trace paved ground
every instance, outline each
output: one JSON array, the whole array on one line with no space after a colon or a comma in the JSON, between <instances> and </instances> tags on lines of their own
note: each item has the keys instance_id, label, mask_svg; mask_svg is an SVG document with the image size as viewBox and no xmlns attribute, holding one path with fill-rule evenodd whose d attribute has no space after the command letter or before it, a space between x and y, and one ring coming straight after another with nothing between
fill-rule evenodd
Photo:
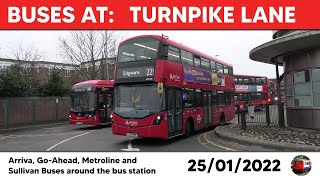
<instances>
[{"instance_id":1,"label":"paved ground","mask_svg":"<svg viewBox=\"0 0 320 180\"><path fill-rule=\"evenodd\" d=\"M233 151L233 149L225 145L221 145L213 140L210 135L213 129L199 132L188 138L183 138L181 137L168 140L146 139L131 139L127 137L113 135L111 131L111 127L103 126L98 126L94 127L90 126L78 126L66 124L59 126L19 131L2 134L0 134L0 151L80 151L91 151L136 151L175 152L186 152L191 151L195 152L214 151Z\"/></svg>"},{"instance_id":2,"label":"paved ground","mask_svg":"<svg viewBox=\"0 0 320 180\"><path fill-rule=\"evenodd\" d=\"M257 145L262 146L266 148L277 150L290 151L320 151L320 131L309 130L301 129L295 129L287 127L285 128L281 128L277 126L269 126L258 124L247 124L247 128L245 131L241 130L239 124L233 124L222 127L217 127L215 130L215 134L226 141L232 141L247 145Z\"/></svg>"}]
</instances>

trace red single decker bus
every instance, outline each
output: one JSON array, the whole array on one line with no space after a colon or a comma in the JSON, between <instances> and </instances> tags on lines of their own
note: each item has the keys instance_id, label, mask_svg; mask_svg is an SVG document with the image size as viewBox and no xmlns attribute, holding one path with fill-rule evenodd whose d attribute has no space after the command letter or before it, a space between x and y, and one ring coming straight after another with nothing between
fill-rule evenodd
<instances>
[{"instance_id":1,"label":"red single decker bus","mask_svg":"<svg viewBox=\"0 0 320 180\"><path fill-rule=\"evenodd\" d=\"M112 112L114 81L112 80L90 80L75 84L72 88L71 92L72 104L72 108L70 109L69 120L70 124L82 124L91 125L110 124L111 122L110 116Z\"/></svg>"},{"instance_id":2,"label":"red single decker bus","mask_svg":"<svg viewBox=\"0 0 320 180\"><path fill-rule=\"evenodd\" d=\"M267 77L260 76L242 75L234 75L234 80L236 92L235 94L236 104L243 107L246 101L250 104L253 105L255 110L260 110L265 109L266 105L272 103L272 99L269 90L269 81Z\"/></svg>"},{"instance_id":3,"label":"red single decker bus","mask_svg":"<svg viewBox=\"0 0 320 180\"><path fill-rule=\"evenodd\" d=\"M126 136L137 137L162 138L165 139L181 135L189 136L194 131L200 130L211 126L224 123L231 120L235 117L234 106L234 91L233 72L232 65L223 62L211 56L205 54L173 41L166 36L148 35L144 35L128 39L121 43L119 47L115 75L116 79L115 88L115 97L114 110L112 116L113 120L112 127L113 134Z\"/></svg>"}]
</instances>

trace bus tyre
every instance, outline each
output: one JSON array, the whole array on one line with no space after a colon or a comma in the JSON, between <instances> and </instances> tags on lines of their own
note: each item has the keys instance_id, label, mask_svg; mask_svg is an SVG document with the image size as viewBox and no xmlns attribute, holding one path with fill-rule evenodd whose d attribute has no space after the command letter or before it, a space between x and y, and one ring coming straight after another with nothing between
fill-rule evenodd
<instances>
[{"instance_id":1,"label":"bus tyre","mask_svg":"<svg viewBox=\"0 0 320 180\"><path fill-rule=\"evenodd\" d=\"M185 131L184 135L185 137L189 137L191 135L192 131L192 126L190 122L191 121L187 121L185 127Z\"/></svg>"},{"instance_id":2,"label":"bus tyre","mask_svg":"<svg viewBox=\"0 0 320 180\"><path fill-rule=\"evenodd\" d=\"M224 126L225 124L225 116L223 114L220 118L220 126Z\"/></svg>"}]
</instances>

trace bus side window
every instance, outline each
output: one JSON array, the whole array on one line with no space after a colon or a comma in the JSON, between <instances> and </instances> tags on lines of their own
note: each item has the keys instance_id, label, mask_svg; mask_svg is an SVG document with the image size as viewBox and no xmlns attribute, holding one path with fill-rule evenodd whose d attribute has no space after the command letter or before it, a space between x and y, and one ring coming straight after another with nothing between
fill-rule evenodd
<instances>
[{"instance_id":1,"label":"bus side window","mask_svg":"<svg viewBox=\"0 0 320 180\"><path fill-rule=\"evenodd\" d=\"M223 65L219 63L216 63L217 72L220 73L225 73L223 72L224 68L223 70Z\"/></svg>"},{"instance_id":2,"label":"bus side window","mask_svg":"<svg viewBox=\"0 0 320 180\"><path fill-rule=\"evenodd\" d=\"M189 52L182 50L181 51L181 58L182 64L189 65L189 66L193 66L193 54Z\"/></svg>"},{"instance_id":3,"label":"bus side window","mask_svg":"<svg viewBox=\"0 0 320 180\"><path fill-rule=\"evenodd\" d=\"M249 84L254 85L255 83L255 78L249 78Z\"/></svg>"},{"instance_id":4,"label":"bus side window","mask_svg":"<svg viewBox=\"0 0 320 180\"><path fill-rule=\"evenodd\" d=\"M211 60L210 62L211 64L211 71L213 72L217 72L216 69L216 62Z\"/></svg>"},{"instance_id":5,"label":"bus side window","mask_svg":"<svg viewBox=\"0 0 320 180\"><path fill-rule=\"evenodd\" d=\"M228 75L229 74L229 70L228 66L224 65L224 74Z\"/></svg>"},{"instance_id":6,"label":"bus side window","mask_svg":"<svg viewBox=\"0 0 320 180\"><path fill-rule=\"evenodd\" d=\"M243 84L243 79L239 77L238 80L238 84L241 84L239 85Z\"/></svg>"},{"instance_id":7,"label":"bus side window","mask_svg":"<svg viewBox=\"0 0 320 180\"><path fill-rule=\"evenodd\" d=\"M234 84L238 84L238 78L235 77L234 80Z\"/></svg>"},{"instance_id":8,"label":"bus side window","mask_svg":"<svg viewBox=\"0 0 320 180\"><path fill-rule=\"evenodd\" d=\"M225 105L231 105L231 93L229 92L224 92L225 96Z\"/></svg>"},{"instance_id":9,"label":"bus side window","mask_svg":"<svg viewBox=\"0 0 320 180\"><path fill-rule=\"evenodd\" d=\"M175 62L179 62L180 64L180 50L178 48L171 46L169 46L168 55L168 60Z\"/></svg>"},{"instance_id":10,"label":"bus side window","mask_svg":"<svg viewBox=\"0 0 320 180\"><path fill-rule=\"evenodd\" d=\"M201 66L200 57L198 56L194 56L194 66L200 68Z\"/></svg>"},{"instance_id":11,"label":"bus side window","mask_svg":"<svg viewBox=\"0 0 320 180\"><path fill-rule=\"evenodd\" d=\"M233 76L233 68L231 67L229 67L229 75L232 76Z\"/></svg>"},{"instance_id":12,"label":"bus side window","mask_svg":"<svg viewBox=\"0 0 320 180\"><path fill-rule=\"evenodd\" d=\"M224 106L226 104L225 101L225 95L224 91L219 91L217 92L218 96L218 105L220 106Z\"/></svg>"},{"instance_id":13,"label":"bus side window","mask_svg":"<svg viewBox=\"0 0 320 180\"><path fill-rule=\"evenodd\" d=\"M202 69L211 70L210 64L210 60L205 58L201 57L201 67Z\"/></svg>"},{"instance_id":14,"label":"bus side window","mask_svg":"<svg viewBox=\"0 0 320 180\"><path fill-rule=\"evenodd\" d=\"M194 89L184 89L183 92L183 107L186 108L193 108L194 106Z\"/></svg>"},{"instance_id":15,"label":"bus side window","mask_svg":"<svg viewBox=\"0 0 320 180\"><path fill-rule=\"evenodd\" d=\"M212 99L211 97L212 102L212 106L214 106L218 105L217 96L217 91L216 90L212 90Z\"/></svg>"},{"instance_id":16,"label":"bus side window","mask_svg":"<svg viewBox=\"0 0 320 180\"><path fill-rule=\"evenodd\" d=\"M203 106L202 101L203 98L201 98L201 90L200 89L196 89L195 98L195 107L202 107Z\"/></svg>"},{"instance_id":17,"label":"bus side window","mask_svg":"<svg viewBox=\"0 0 320 180\"><path fill-rule=\"evenodd\" d=\"M243 78L243 84L248 85L249 83L249 78Z\"/></svg>"}]
</instances>

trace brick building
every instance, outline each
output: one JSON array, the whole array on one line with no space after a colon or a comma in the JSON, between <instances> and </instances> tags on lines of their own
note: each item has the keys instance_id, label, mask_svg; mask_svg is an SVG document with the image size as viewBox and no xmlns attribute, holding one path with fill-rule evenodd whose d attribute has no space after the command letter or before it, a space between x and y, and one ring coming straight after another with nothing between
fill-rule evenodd
<instances>
[{"instance_id":1,"label":"brick building","mask_svg":"<svg viewBox=\"0 0 320 180\"><path fill-rule=\"evenodd\" d=\"M12 59L0 58L0 71L5 69L15 64L19 64L22 68L21 74L32 77L40 82L44 82L49 79L50 75L53 71L58 71L60 75L63 79L66 85L71 86L76 83L82 81L92 79L91 77L96 77L93 79L108 79L106 78L113 79L113 74L115 58L109 58L108 61L105 59L96 60L94 63L90 62L85 62L80 65L69 64L65 63L50 62L44 61L35 61L37 62L16 60ZM91 73L92 69L95 69L95 72L92 72L98 74L95 76L87 76L83 73ZM92 68L93 64L97 67ZM109 62L108 65L106 62Z\"/></svg>"}]
</instances>

